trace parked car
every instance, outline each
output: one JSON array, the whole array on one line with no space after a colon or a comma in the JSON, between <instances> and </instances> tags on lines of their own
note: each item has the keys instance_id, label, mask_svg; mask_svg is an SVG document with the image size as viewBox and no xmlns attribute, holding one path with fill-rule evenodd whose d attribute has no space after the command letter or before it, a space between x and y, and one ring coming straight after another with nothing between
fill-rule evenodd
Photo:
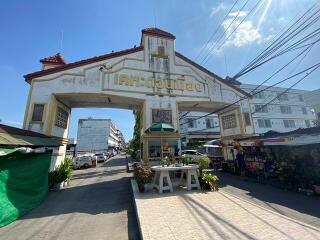
<instances>
[{"instance_id":1,"label":"parked car","mask_svg":"<svg viewBox=\"0 0 320 240\"><path fill-rule=\"evenodd\" d=\"M107 160L107 158L105 154L101 153L97 153L96 155L95 153L95 158L97 161L98 162L103 162Z\"/></svg>"},{"instance_id":2,"label":"parked car","mask_svg":"<svg viewBox=\"0 0 320 240\"><path fill-rule=\"evenodd\" d=\"M92 157L89 155L82 155L84 156L79 156L73 159L73 167L74 169L78 169L84 167L86 167L87 168L92 166Z\"/></svg>"},{"instance_id":3,"label":"parked car","mask_svg":"<svg viewBox=\"0 0 320 240\"><path fill-rule=\"evenodd\" d=\"M192 163L196 163L197 162L197 158L202 157L200 156L205 156L205 155L201 153L196 150L183 150L182 152L181 150L181 155L184 155L189 158L189 159Z\"/></svg>"}]
</instances>

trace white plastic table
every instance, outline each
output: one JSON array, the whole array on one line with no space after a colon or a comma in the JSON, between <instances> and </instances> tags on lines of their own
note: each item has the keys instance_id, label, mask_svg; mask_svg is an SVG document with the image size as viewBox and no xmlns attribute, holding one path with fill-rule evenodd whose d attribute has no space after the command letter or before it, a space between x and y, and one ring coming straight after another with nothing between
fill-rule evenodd
<instances>
[{"instance_id":1,"label":"white plastic table","mask_svg":"<svg viewBox=\"0 0 320 240\"><path fill-rule=\"evenodd\" d=\"M171 171L182 171L179 183L179 185L182 184L184 175L185 173L187 177L186 185L188 191L192 190L193 186L200 190L200 185L199 183L197 170L199 166L192 164L191 165L181 166L182 167L170 166L169 167L155 166L151 167L152 171L156 172L155 173L153 185L153 187L157 188L160 194L165 190L170 190L168 191L173 192L173 188L169 173ZM165 177L168 184L168 186L164 186L164 179ZM192 175L194 178L196 183L192 183Z\"/></svg>"}]
</instances>

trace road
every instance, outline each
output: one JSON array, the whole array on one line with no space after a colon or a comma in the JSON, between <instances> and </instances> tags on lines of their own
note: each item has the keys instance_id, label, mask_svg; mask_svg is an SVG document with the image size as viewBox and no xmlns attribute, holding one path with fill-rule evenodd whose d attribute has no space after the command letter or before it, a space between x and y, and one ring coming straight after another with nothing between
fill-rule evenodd
<instances>
[{"instance_id":1,"label":"road","mask_svg":"<svg viewBox=\"0 0 320 240\"><path fill-rule=\"evenodd\" d=\"M263 184L250 181L246 181L240 180L239 176L221 172L216 173L220 180L219 182L220 188L238 198L244 199L286 216L314 226L320 229L320 196L307 196L299 193L287 191Z\"/></svg>"},{"instance_id":2,"label":"road","mask_svg":"<svg viewBox=\"0 0 320 240\"><path fill-rule=\"evenodd\" d=\"M45 239L73 240L104 239L139 239L137 224L131 194L130 180L131 174L126 172L125 157L118 155L97 168L93 168L74 171L70 187L58 192L51 192L43 203L32 211L24 216L20 219L5 227L0 229L0 240L23 240L28 239L32 240Z\"/></svg>"}]
</instances>

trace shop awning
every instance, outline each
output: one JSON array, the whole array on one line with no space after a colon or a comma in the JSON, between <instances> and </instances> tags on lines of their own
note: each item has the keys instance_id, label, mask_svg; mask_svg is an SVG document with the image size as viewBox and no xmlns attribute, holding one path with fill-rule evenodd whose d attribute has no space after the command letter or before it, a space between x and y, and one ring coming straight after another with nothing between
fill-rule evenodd
<instances>
[{"instance_id":1,"label":"shop awning","mask_svg":"<svg viewBox=\"0 0 320 240\"><path fill-rule=\"evenodd\" d=\"M170 124L162 123L156 123L154 124L145 131L146 133L159 132L173 132L175 131L174 127Z\"/></svg>"},{"instance_id":2,"label":"shop awning","mask_svg":"<svg viewBox=\"0 0 320 240\"><path fill-rule=\"evenodd\" d=\"M57 140L47 137L39 137L27 136L17 135L5 133L0 133L0 145L4 145L9 146L7 145L14 146L28 146L32 147L39 146L56 147L62 145Z\"/></svg>"},{"instance_id":3,"label":"shop awning","mask_svg":"<svg viewBox=\"0 0 320 240\"><path fill-rule=\"evenodd\" d=\"M27 130L9 126L8 125L0 124L0 146L19 147L55 147L60 146L62 145L60 141L49 136L39 133Z\"/></svg>"}]
</instances>

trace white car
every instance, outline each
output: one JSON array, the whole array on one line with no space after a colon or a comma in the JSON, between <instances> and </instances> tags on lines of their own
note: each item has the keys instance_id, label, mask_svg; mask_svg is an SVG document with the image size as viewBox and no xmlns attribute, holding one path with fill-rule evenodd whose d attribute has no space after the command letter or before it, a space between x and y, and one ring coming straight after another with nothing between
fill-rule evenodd
<instances>
[{"instance_id":1,"label":"white car","mask_svg":"<svg viewBox=\"0 0 320 240\"><path fill-rule=\"evenodd\" d=\"M84 156L79 156L75 158L74 157L73 163L73 167L74 169L78 169L82 167L91 167L92 165L92 157L88 155L82 155Z\"/></svg>"},{"instance_id":2,"label":"white car","mask_svg":"<svg viewBox=\"0 0 320 240\"><path fill-rule=\"evenodd\" d=\"M107 156L106 158L105 154L101 153L97 153L96 155L95 153L95 158L97 161L98 162L103 162L107 160Z\"/></svg>"},{"instance_id":3,"label":"white car","mask_svg":"<svg viewBox=\"0 0 320 240\"><path fill-rule=\"evenodd\" d=\"M181 153L181 155L185 155L191 162L197 162L197 158L204 156L207 156L195 150L183 150Z\"/></svg>"}]
</instances>

